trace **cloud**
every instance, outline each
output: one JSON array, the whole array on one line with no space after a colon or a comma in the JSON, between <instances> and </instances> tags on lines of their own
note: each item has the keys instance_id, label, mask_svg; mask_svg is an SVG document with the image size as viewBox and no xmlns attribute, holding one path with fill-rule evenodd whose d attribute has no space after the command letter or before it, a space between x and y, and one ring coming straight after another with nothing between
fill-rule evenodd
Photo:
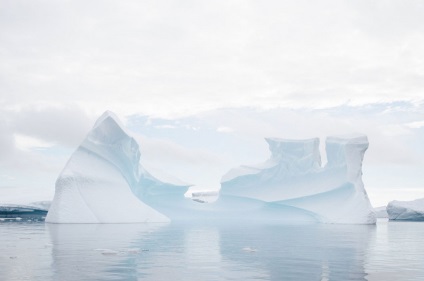
<instances>
[{"instance_id":1,"label":"cloud","mask_svg":"<svg viewBox=\"0 0 424 281\"><path fill-rule=\"evenodd\" d=\"M402 100L421 100L424 87L421 58L424 54L424 39L420 36L422 32L424 7L417 2L379 1L375 2L325 1L314 3L307 1L273 1L265 3L242 1L233 2L223 1L204 2L188 1L145 2L135 1L91 1L89 5L83 1L59 2L51 0L28 3L19 0L3 2L0 17L0 82L1 101L17 104L41 101L78 104L96 115L108 108L122 116L134 113L163 117L189 115L225 107L256 107L327 108L346 104L355 105Z\"/></svg>"},{"instance_id":2,"label":"cloud","mask_svg":"<svg viewBox=\"0 0 424 281\"><path fill-rule=\"evenodd\" d=\"M77 106L71 105L61 105L59 106L50 106L38 108L33 106L27 106L9 113L10 127L17 133L49 142L59 143L62 145L77 146L89 130L93 124L93 120L89 118L86 112Z\"/></svg>"},{"instance_id":3,"label":"cloud","mask_svg":"<svg viewBox=\"0 0 424 281\"><path fill-rule=\"evenodd\" d=\"M7 170L11 173L22 171L33 173L59 172L70 153L78 146L94 122L82 109L74 105L53 105L40 103L22 106L14 106L6 105L0 106L0 129L2 133L0 135L0 167ZM51 176L55 178L57 174Z\"/></svg>"},{"instance_id":4,"label":"cloud","mask_svg":"<svg viewBox=\"0 0 424 281\"><path fill-rule=\"evenodd\" d=\"M140 144L141 158L141 162L149 171L154 172L159 170L178 179L191 184L202 185L208 187L218 188L220 179L223 173L229 168L226 164L228 161L221 155L214 154L209 150L188 147L177 144L175 141L165 139L149 138L139 135L134 135Z\"/></svg>"},{"instance_id":5,"label":"cloud","mask_svg":"<svg viewBox=\"0 0 424 281\"><path fill-rule=\"evenodd\" d=\"M424 127L424 120L422 121L417 121L405 124L405 126L406 126L413 129L418 129Z\"/></svg>"},{"instance_id":6,"label":"cloud","mask_svg":"<svg viewBox=\"0 0 424 281\"><path fill-rule=\"evenodd\" d=\"M11 154L12 155L15 148L14 143L13 132L11 132L6 123L5 120L4 116L0 113L0 143L0 161L3 159L10 159Z\"/></svg>"},{"instance_id":7,"label":"cloud","mask_svg":"<svg viewBox=\"0 0 424 281\"><path fill-rule=\"evenodd\" d=\"M15 137L15 144L16 148L20 150L27 151L34 149L47 149L53 146L55 144L47 142L46 142L36 138L30 137L23 135L16 134Z\"/></svg>"},{"instance_id":8,"label":"cloud","mask_svg":"<svg viewBox=\"0 0 424 281\"><path fill-rule=\"evenodd\" d=\"M163 139L154 139L148 138L138 135L136 137L140 145L142 157L146 162L150 162L171 163L175 165L185 164L194 165L201 165L205 166L221 164L224 161L216 155L205 150L197 149L192 149L176 144L178 143Z\"/></svg>"},{"instance_id":9,"label":"cloud","mask_svg":"<svg viewBox=\"0 0 424 281\"><path fill-rule=\"evenodd\" d=\"M216 131L222 133L230 133L234 131L232 128L224 126L221 126L217 128Z\"/></svg>"}]
</instances>

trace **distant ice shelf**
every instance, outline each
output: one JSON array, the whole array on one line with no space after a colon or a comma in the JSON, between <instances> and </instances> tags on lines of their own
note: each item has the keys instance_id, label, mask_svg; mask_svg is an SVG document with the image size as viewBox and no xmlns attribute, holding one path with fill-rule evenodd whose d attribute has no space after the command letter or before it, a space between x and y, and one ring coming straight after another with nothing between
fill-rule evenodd
<instances>
[{"instance_id":1,"label":"distant ice shelf","mask_svg":"<svg viewBox=\"0 0 424 281\"><path fill-rule=\"evenodd\" d=\"M30 203L26 205L20 204L0 204L0 219L2 220L6 218L15 218L19 219L26 218L36 218L43 219L47 214L50 202L46 201L41 201L43 202L38 202Z\"/></svg>"}]
</instances>

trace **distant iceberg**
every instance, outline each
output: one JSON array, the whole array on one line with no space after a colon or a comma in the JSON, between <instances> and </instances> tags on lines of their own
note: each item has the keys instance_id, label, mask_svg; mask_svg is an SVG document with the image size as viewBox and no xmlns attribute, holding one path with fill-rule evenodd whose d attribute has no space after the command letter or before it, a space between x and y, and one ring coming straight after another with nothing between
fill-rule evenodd
<instances>
[{"instance_id":1,"label":"distant iceberg","mask_svg":"<svg viewBox=\"0 0 424 281\"><path fill-rule=\"evenodd\" d=\"M424 221L424 198L419 199L412 201L391 201L387 206L387 212L390 220L416 221Z\"/></svg>"},{"instance_id":2,"label":"distant iceberg","mask_svg":"<svg viewBox=\"0 0 424 281\"><path fill-rule=\"evenodd\" d=\"M366 136L342 137L328 137L326 143L328 163L325 167L321 167L318 139L300 140L267 139L272 155L270 159L262 165L253 167L243 166L230 172L222 178L221 189L218 194L212 194L218 199L208 202L211 193L194 193L192 200L185 195L190 185L169 179L172 177L161 177L161 181L150 173L140 164L140 153L138 144L125 130L113 113L105 112L98 120L83 142L72 155L56 182L55 195L46 219L47 223L116 223L161 222L184 220L217 221L269 221L281 223L303 223L307 222L372 224L376 221L374 212L369 201L362 182L362 162L365 150L369 147Z\"/></svg>"},{"instance_id":3,"label":"distant iceberg","mask_svg":"<svg viewBox=\"0 0 424 281\"><path fill-rule=\"evenodd\" d=\"M388 218L388 214L386 208L386 206L380 206L382 207L378 207L374 208L375 214L376 214L376 218Z\"/></svg>"},{"instance_id":4,"label":"distant iceberg","mask_svg":"<svg viewBox=\"0 0 424 281\"><path fill-rule=\"evenodd\" d=\"M321 167L321 159L319 151L319 138L305 140L267 139L271 153L271 158L263 164L256 166L242 166L227 173L222 180L221 196L228 196L254 199L281 205L294 207L314 213L320 222L327 223L362 224L372 224L376 222L375 214L369 200L362 181L362 163L364 154L369 145L366 135L346 137L328 137L326 141L326 149L328 162L325 167Z\"/></svg>"},{"instance_id":5,"label":"distant iceberg","mask_svg":"<svg viewBox=\"0 0 424 281\"><path fill-rule=\"evenodd\" d=\"M35 202L26 204L0 204L0 221L4 218L38 218L40 219L45 217L48 211L50 205L50 201L39 201Z\"/></svg>"}]
</instances>

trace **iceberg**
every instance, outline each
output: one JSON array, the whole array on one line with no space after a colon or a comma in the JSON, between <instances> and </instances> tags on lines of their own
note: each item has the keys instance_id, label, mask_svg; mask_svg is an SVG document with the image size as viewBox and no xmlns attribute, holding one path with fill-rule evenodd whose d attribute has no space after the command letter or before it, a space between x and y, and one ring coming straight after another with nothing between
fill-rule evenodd
<instances>
[{"instance_id":1,"label":"iceberg","mask_svg":"<svg viewBox=\"0 0 424 281\"><path fill-rule=\"evenodd\" d=\"M97 121L92 129L70 158L56 181L55 194L46 218L47 223L127 223L183 221L231 221L293 223L344 223L373 224L376 219L362 182L362 160L369 143L365 136L348 137L328 137L326 144L328 163L322 168L319 150L319 139L297 140L267 139L271 153L271 158L260 166L244 166L232 170L222 178L220 192L213 192L205 190L193 192L192 197L185 196L190 185L174 179L170 176L155 176L139 163L141 157L139 146L112 112L107 111Z\"/></svg>"},{"instance_id":2,"label":"iceberg","mask_svg":"<svg viewBox=\"0 0 424 281\"><path fill-rule=\"evenodd\" d=\"M325 166L321 168L321 159L319 149L319 139L315 138L303 140L294 140L271 138L266 138L272 155L265 163L255 166L244 166L231 170L222 178L220 196L226 196L253 199L284 206L295 207L313 213L318 220L323 223L368 224L374 224L376 220L375 214L369 200L362 181L362 163L365 151L368 147L367 136L359 135L346 137L328 137L326 141L326 150L328 162Z\"/></svg>"},{"instance_id":3,"label":"iceberg","mask_svg":"<svg viewBox=\"0 0 424 281\"><path fill-rule=\"evenodd\" d=\"M376 218L388 218L388 214L386 208L388 206L380 206L382 207L378 207L374 208L375 214L376 214Z\"/></svg>"},{"instance_id":4,"label":"iceberg","mask_svg":"<svg viewBox=\"0 0 424 281\"><path fill-rule=\"evenodd\" d=\"M183 197L189 186L180 186L160 181L148 173L140 164L140 153L138 144L126 131L116 116L112 112L106 111L97 121L82 143L72 155L56 181L55 194L46 218L46 222L51 223L126 223L149 222L170 222L169 218L150 206L145 202L160 202L165 205L174 197Z\"/></svg>"},{"instance_id":5,"label":"iceberg","mask_svg":"<svg viewBox=\"0 0 424 281\"><path fill-rule=\"evenodd\" d=\"M420 198L422 199L417 199L413 201L391 201L387 206L387 212L390 220L416 221L424 221L424 198Z\"/></svg>"},{"instance_id":6,"label":"iceberg","mask_svg":"<svg viewBox=\"0 0 424 281\"><path fill-rule=\"evenodd\" d=\"M32 218L41 219L46 216L48 209L48 203L44 204L46 202L34 202L34 204L25 205L17 204L0 204L0 220L7 218L25 218L29 219Z\"/></svg>"}]
</instances>

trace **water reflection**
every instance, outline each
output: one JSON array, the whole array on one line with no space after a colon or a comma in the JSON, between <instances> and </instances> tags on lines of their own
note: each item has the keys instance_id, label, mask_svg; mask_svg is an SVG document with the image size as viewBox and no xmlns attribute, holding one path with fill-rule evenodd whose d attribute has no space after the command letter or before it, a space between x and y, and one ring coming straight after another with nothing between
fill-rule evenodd
<instances>
[{"instance_id":1,"label":"water reflection","mask_svg":"<svg viewBox=\"0 0 424 281\"><path fill-rule=\"evenodd\" d=\"M73 225L53 225L36 222L0 222L0 280L12 281L17 280L152 280L370 280L424 280L424 269L421 264L424 259L424 223L408 222L390 222L380 220L376 226L346 225L250 225L182 224Z\"/></svg>"},{"instance_id":2,"label":"water reflection","mask_svg":"<svg viewBox=\"0 0 424 281\"><path fill-rule=\"evenodd\" d=\"M375 234L375 226L363 225L301 225L293 226L271 225L231 225L197 224L193 225L171 224L124 224L120 225L47 225L52 241L52 256L53 280L211 280L366 280L364 262L369 242Z\"/></svg>"},{"instance_id":3,"label":"water reflection","mask_svg":"<svg viewBox=\"0 0 424 281\"><path fill-rule=\"evenodd\" d=\"M160 224L47 224L52 243L52 253L53 261L52 265L53 273L53 280L137 280L138 273L137 268L138 261L142 258L152 245L155 235L164 225Z\"/></svg>"},{"instance_id":4,"label":"water reflection","mask_svg":"<svg viewBox=\"0 0 424 281\"><path fill-rule=\"evenodd\" d=\"M265 226L258 231L255 227L247 227L243 230L228 229L226 234L221 236L221 245L222 255L243 264L253 267L265 269L269 276L268 280L365 280L364 257L368 246L368 242L375 232L375 226L323 225L305 225L303 226ZM242 247L246 247L246 242L252 248L258 250L252 255L232 255L236 250ZM242 235L241 239L234 239L234 235Z\"/></svg>"},{"instance_id":5,"label":"water reflection","mask_svg":"<svg viewBox=\"0 0 424 281\"><path fill-rule=\"evenodd\" d=\"M424 223L416 222L398 222L394 221L380 220L377 225L377 234L375 238L371 240L368 250L366 270L369 274L368 280L372 281L387 280L424 280L424 268L422 265L424 258Z\"/></svg>"}]
</instances>

